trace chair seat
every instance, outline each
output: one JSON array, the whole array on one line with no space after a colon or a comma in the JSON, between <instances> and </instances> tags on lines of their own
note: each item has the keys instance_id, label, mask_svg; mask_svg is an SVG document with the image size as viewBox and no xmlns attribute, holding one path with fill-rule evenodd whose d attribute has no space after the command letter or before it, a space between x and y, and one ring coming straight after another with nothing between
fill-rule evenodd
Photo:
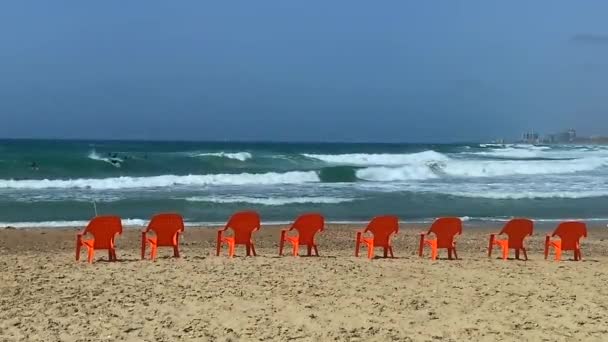
<instances>
[{"instance_id":1,"label":"chair seat","mask_svg":"<svg viewBox=\"0 0 608 342\"><path fill-rule=\"evenodd\" d=\"M89 248L94 248L95 239L91 238L92 239L81 240L81 244Z\"/></svg>"},{"instance_id":2,"label":"chair seat","mask_svg":"<svg viewBox=\"0 0 608 342\"><path fill-rule=\"evenodd\" d=\"M299 244L299 236L285 236L285 241L287 241L293 243Z\"/></svg>"}]
</instances>

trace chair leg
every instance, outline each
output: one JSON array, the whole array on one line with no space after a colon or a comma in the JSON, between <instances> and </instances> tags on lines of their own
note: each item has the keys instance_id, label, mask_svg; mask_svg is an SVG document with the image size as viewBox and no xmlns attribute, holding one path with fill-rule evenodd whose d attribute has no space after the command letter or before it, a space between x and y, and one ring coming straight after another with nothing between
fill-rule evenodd
<instances>
[{"instance_id":1,"label":"chair leg","mask_svg":"<svg viewBox=\"0 0 608 342\"><path fill-rule=\"evenodd\" d=\"M145 259L146 243L146 233L142 233L141 242L141 260L143 260Z\"/></svg>"},{"instance_id":2,"label":"chair leg","mask_svg":"<svg viewBox=\"0 0 608 342\"><path fill-rule=\"evenodd\" d=\"M448 248L447 251L448 255L448 259L451 260L452 260L452 248Z\"/></svg>"},{"instance_id":3,"label":"chair leg","mask_svg":"<svg viewBox=\"0 0 608 342\"><path fill-rule=\"evenodd\" d=\"M431 258L432 260L436 260L438 256L438 251L436 245L432 245L431 248L432 249L431 254Z\"/></svg>"},{"instance_id":4,"label":"chair leg","mask_svg":"<svg viewBox=\"0 0 608 342\"><path fill-rule=\"evenodd\" d=\"M312 254L312 245L307 245L307 256L311 256Z\"/></svg>"},{"instance_id":5,"label":"chair leg","mask_svg":"<svg viewBox=\"0 0 608 342\"><path fill-rule=\"evenodd\" d=\"M177 245L173 247L174 251L174 256L175 258L179 258L180 256L179 249L179 245L178 247Z\"/></svg>"},{"instance_id":6,"label":"chair leg","mask_svg":"<svg viewBox=\"0 0 608 342\"><path fill-rule=\"evenodd\" d=\"M495 235L493 234L491 234L489 239L488 252L488 257L491 258L494 243Z\"/></svg>"},{"instance_id":7,"label":"chair leg","mask_svg":"<svg viewBox=\"0 0 608 342\"><path fill-rule=\"evenodd\" d=\"M235 251L235 244L233 243L229 243L228 245L229 253L229 257L234 257Z\"/></svg>"},{"instance_id":8,"label":"chair leg","mask_svg":"<svg viewBox=\"0 0 608 342\"><path fill-rule=\"evenodd\" d=\"M299 242L294 242L292 243L293 247L293 256L299 256Z\"/></svg>"},{"instance_id":9,"label":"chair leg","mask_svg":"<svg viewBox=\"0 0 608 342\"><path fill-rule=\"evenodd\" d=\"M361 233L357 233L356 239L355 250L355 256L358 257L359 257L360 250L361 238Z\"/></svg>"},{"instance_id":10,"label":"chair leg","mask_svg":"<svg viewBox=\"0 0 608 342\"><path fill-rule=\"evenodd\" d=\"M371 243L367 244L368 250L368 259L373 259L374 255L374 247L373 242L369 242Z\"/></svg>"},{"instance_id":11,"label":"chair leg","mask_svg":"<svg viewBox=\"0 0 608 342\"><path fill-rule=\"evenodd\" d=\"M457 252L457 250L455 246L454 245L453 250L454 257L457 261L459 258Z\"/></svg>"},{"instance_id":12,"label":"chair leg","mask_svg":"<svg viewBox=\"0 0 608 342\"><path fill-rule=\"evenodd\" d=\"M251 249L253 256L257 256L255 249L255 247L253 243L251 243Z\"/></svg>"},{"instance_id":13,"label":"chair leg","mask_svg":"<svg viewBox=\"0 0 608 342\"><path fill-rule=\"evenodd\" d=\"M155 261L157 257L157 250L158 246L156 245L152 245L151 248L151 260Z\"/></svg>"},{"instance_id":14,"label":"chair leg","mask_svg":"<svg viewBox=\"0 0 608 342\"><path fill-rule=\"evenodd\" d=\"M316 245L313 245L313 248L316 256L319 256L318 250Z\"/></svg>"},{"instance_id":15,"label":"chair leg","mask_svg":"<svg viewBox=\"0 0 608 342\"><path fill-rule=\"evenodd\" d=\"M391 258L394 258L394 255L392 246L390 246L388 247Z\"/></svg>"},{"instance_id":16,"label":"chair leg","mask_svg":"<svg viewBox=\"0 0 608 342\"><path fill-rule=\"evenodd\" d=\"M522 248L522 251L524 256L524 260L528 261L527 252L525 248Z\"/></svg>"},{"instance_id":17,"label":"chair leg","mask_svg":"<svg viewBox=\"0 0 608 342\"><path fill-rule=\"evenodd\" d=\"M76 261L78 261L80 260L81 246L80 240L78 238L76 246L76 253L75 257Z\"/></svg>"},{"instance_id":18,"label":"chair leg","mask_svg":"<svg viewBox=\"0 0 608 342\"><path fill-rule=\"evenodd\" d=\"M108 259L109 261L113 261L112 249L110 249L112 248L108 249Z\"/></svg>"},{"instance_id":19,"label":"chair leg","mask_svg":"<svg viewBox=\"0 0 608 342\"><path fill-rule=\"evenodd\" d=\"M561 260L561 256L562 252L561 248L555 247L555 261L559 261Z\"/></svg>"},{"instance_id":20,"label":"chair leg","mask_svg":"<svg viewBox=\"0 0 608 342\"><path fill-rule=\"evenodd\" d=\"M548 236L547 236L545 241L544 256L545 260L547 260L549 252L550 241L550 237Z\"/></svg>"},{"instance_id":21,"label":"chair leg","mask_svg":"<svg viewBox=\"0 0 608 342\"><path fill-rule=\"evenodd\" d=\"M216 245L216 256L219 256L221 252L221 240L218 236L218 239Z\"/></svg>"},{"instance_id":22,"label":"chair leg","mask_svg":"<svg viewBox=\"0 0 608 342\"><path fill-rule=\"evenodd\" d=\"M515 257L518 261L520 258L520 251L519 249L515 249Z\"/></svg>"},{"instance_id":23,"label":"chair leg","mask_svg":"<svg viewBox=\"0 0 608 342\"><path fill-rule=\"evenodd\" d=\"M424 235L422 235L420 236L419 251L419 257L422 257L423 255L423 251L425 240Z\"/></svg>"},{"instance_id":24,"label":"chair leg","mask_svg":"<svg viewBox=\"0 0 608 342\"><path fill-rule=\"evenodd\" d=\"M284 245L285 241L284 237L284 233L282 233L281 236L279 247L279 256L283 256Z\"/></svg>"},{"instance_id":25,"label":"chair leg","mask_svg":"<svg viewBox=\"0 0 608 342\"><path fill-rule=\"evenodd\" d=\"M385 247L383 249L383 257L386 258L388 257L388 249L389 248Z\"/></svg>"},{"instance_id":26,"label":"chair leg","mask_svg":"<svg viewBox=\"0 0 608 342\"><path fill-rule=\"evenodd\" d=\"M88 250L88 263L92 263L94 258L94 252L95 254L94 248L89 247Z\"/></svg>"},{"instance_id":27,"label":"chair leg","mask_svg":"<svg viewBox=\"0 0 608 342\"><path fill-rule=\"evenodd\" d=\"M578 260L581 261L582 261L582 252L580 248L579 248L576 250L578 254Z\"/></svg>"}]
</instances>

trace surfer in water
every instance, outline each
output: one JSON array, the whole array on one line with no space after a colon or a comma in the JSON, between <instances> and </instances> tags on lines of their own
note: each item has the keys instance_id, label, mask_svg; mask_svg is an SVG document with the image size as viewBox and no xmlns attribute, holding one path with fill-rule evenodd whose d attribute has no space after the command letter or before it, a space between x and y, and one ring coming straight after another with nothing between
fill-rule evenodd
<instances>
[{"instance_id":1,"label":"surfer in water","mask_svg":"<svg viewBox=\"0 0 608 342\"><path fill-rule=\"evenodd\" d=\"M113 166L120 167L122 160L118 158L118 154L117 153L113 153L107 152L108 160Z\"/></svg>"},{"instance_id":2,"label":"surfer in water","mask_svg":"<svg viewBox=\"0 0 608 342\"><path fill-rule=\"evenodd\" d=\"M30 169L34 171L40 170L39 169L38 164L34 161L32 161L30 165Z\"/></svg>"}]
</instances>

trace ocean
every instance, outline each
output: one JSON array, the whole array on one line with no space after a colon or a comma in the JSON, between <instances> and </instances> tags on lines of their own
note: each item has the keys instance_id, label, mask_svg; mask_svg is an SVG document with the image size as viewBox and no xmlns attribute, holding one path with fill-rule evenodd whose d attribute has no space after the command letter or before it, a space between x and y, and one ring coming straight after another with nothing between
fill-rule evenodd
<instances>
[{"instance_id":1,"label":"ocean","mask_svg":"<svg viewBox=\"0 0 608 342\"><path fill-rule=\"evenodd\" d=\"M126 225L143 225L153 213L173 211L181 213L189 225L224 222L236 210L253 209L261 213L264 222L288 222L302 212L317 211L323 213L329 222L364 222L377 214L396 214L405 222L425 222L439 216L458 216L468 220L491 220L502 221L517 215L545 221L572 219L608 221L608 146L562 145L426 144L311 143L179 142L92 141L0 140L0 226L80 226L97 213L121 215Z\"/></svg>"}]
</instances>

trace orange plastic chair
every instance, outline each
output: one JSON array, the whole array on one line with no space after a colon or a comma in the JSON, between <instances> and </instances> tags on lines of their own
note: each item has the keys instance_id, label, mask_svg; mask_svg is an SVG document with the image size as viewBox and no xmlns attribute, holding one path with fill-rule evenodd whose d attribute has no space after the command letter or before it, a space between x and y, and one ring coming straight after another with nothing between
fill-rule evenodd
<instances>
[{"instance_id":1,"label":"orange plastic chair","mask_svg":"<svg viewBox=\"0 0 608 342\"><path fill-rule=\"evenodd\" d=\"M384 255L385 259L389 253L393 259L394 255L391 240L392 235L398 234L399 228L399 219L395 216L379 216L372 219L364 230L357 231L356 236L355 256L359 258L360 247L362 243L368 247L368 258L371 259L374 257L374 248L381 247L384 249ZM364 234L369 232L373 235L370 237L365 237Z\"/></svg>"},{"instance_id":2,"label":"orange plastic chair","mask_svg":"<svg viewBox=\"0 0 608 342\"><path fill-rule=\"evenodd\" d=\"M184 223L181 215L173 213L156 214L151 220L146 229L142 230L141 245L141 259L145 259L146 246L149 244L151 248L150 258L155 261L157 254L157 250L159 246L168 247L172 247L174 251L174 257L179 257L179 235L184 232ZM154 236L149 236L150 231L154 232Z\"/></svg>"},{"instance_id":3,"label":"orange plastic chair","mask_svg":"<svg viewBox=\"0 0 608 342\"><path fill-rule=\"evenodd\" d=\"M462 222L460 218L456 217L443 217L434 221L427 233L420 233L419 256L422 257L424 246L429 246L431 249L431 259L436 261L438 254L438 248L446 248L448 252L448 259L452 260L452 252L457 260L458 258L456 248L455 237L462 234ZM432 233L435 235L436 239L429 239L428 235Z\"/></svg>"},{"instance_id":4,"label":"orange plastic chair","mask_svg":"<svg viewBox=\"0 0 608 342\"><path fill-rule=\"evenodd\" d=\"M557 261L561 260L562 251L566 251L570 250L574 251L574 261L582 260L582 255L580 247L580 238L587 238L587 228L585 222L578 222L572 221L570 222L564 222L560 223L553 233L546 235L544 255L546 260L548 257L550 247L554 248L555 252L555 260ZM559 240L552 240L551 237L559 236Z\"/></svg>"},{"instance_id":5,"label":"orange plastic chair","mask_svg":"<svg viewBox=\"0 0 608 342\"><path fill-rule=\"evenodd\" d=\"M509 253L509 249L515 249L515 258L519 260L520 250L523 252L525 260L528 260L527 252L524 246L524 241L527 236L531 236L533 233L533 229L534 225L533 221L528 219L519 218L517 219L513 219L506 223L506 224L499 233L490 235L488 251L488 257L491 257L492 251L494 246L499 246L502 250L502 256L503 260L507 260ZM503 234L507 235L508 239L496 239L496 235L501 235Z\"/></svg>"},{"instance_id":6,"label":"orange plastic chair","mask_svg":"<svg viewBox=\"0 0 608 342\"><path fill-rule=\"evenodd\" d=\"M115 248L115 236L122 234L122 225L120 217L114 216L97 216L91 220L85 229L77 234L76 239L76 261L80 261L80 255L81 247L86 247L88 251L88 262L92 263L94 258L95 250L103 249L107 249L109 254L109 261L115 261L117 260ZM93 236L90 238L86 238L87 233Z\"/></svg>"},{"instance_id":7,"label":"orange plastic chair","mask_svg":"<svg viewBox=\"0 0 608 342\"><path fill-rule=\"evenodd\" d=\"M230 258L234 256L235 245L246 245L246 255L250 256L252 252L255 257L257 255L252 237L252 234L260 229L260 217L258 213L254 211L244 211L233 214L224 228L219 230L217 236L216 256L220 255L222 245L227 244ZM233 231L233 237L225 237L224 234L230 227Z\"/></svg>"},{"instance_id":8,"label":"orange plastic chair","mask_svg":"<svg viewBox=\"0 0 608 342\"><path fill-rule=\"evenodd\" d=\"M319 255L316 243L315 242L315 236L317 232L322 232L324 229L325 218L320 214L316 213L307 213L309 214L304 214L298 217L289 229L281 230L279 249L279 255L282 256L285 243L286 242L290 243L293 247L293 256L298 256L299 252L299 245L307 245L307 255L311 257L313 248L316 256ZM291 236L287 235L289 231L293 231L294 229L298 232L298 236Z\"/></svg>"}]
</instances>

